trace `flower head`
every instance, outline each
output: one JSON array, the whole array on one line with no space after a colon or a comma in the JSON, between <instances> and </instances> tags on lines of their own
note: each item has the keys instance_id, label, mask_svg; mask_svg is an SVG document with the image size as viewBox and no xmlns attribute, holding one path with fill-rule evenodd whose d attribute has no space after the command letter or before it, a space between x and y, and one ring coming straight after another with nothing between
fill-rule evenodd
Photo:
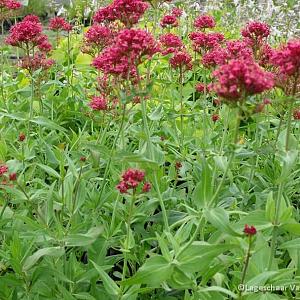
<instances>
[{"instance_id":1,"label":"flower head","mask_svg":"<svg viewBox=\"0 0 300 300\"><path fill-rule=\"evenodd\" d=\"M232 101L236 101L245 100L245 97L251 95L258 94L270 89L274 86L274 76L269 72L267 72L262 69L252 60L231 60L229 63L222 66L213 73L216 81L213 85L215 92L221 97L227 100Z\"/></svg>"},{"instance_id":2,"label":"flower head","mask_svg":"<svg viewBox=\"0 0 300 300\"><path fill-rule=\"evenodd\" d=\"M0 176L2 176L6 173L8 172L8 166L6 165L0 165Z\"/></svg>"},{"instance_id":3,"label":"flower head","mask_svg":"<svg viewBox=\"0 0 300 300\"><path fill-rule=\"evenodd\" d=\"M242 29L241 33L243 37L248 38L254 41L261 41L266 38L270 35L270 26L267 24L266 23L253 21L253 22L248 23L244 29Z\"/></svg>"},{"instance_id":4,"label":"flower head","mask_svg":"<svg viewBox=\"0 0 300 300\"><path fill-rule=\"evenodd\" d=\"M166 15L161 19L160 23L161 27L165 28L168 27L177 27L178 25L178 21L177 17L176 17L173 15Z\"/></svg>"},{"instance_id":5,"label":"flower head","mask_svg":"<svg viewBox=\"0 0 300 300\"><path fill-rule=\"evenodd\" d=\"M18 141L19 140L21 142L23 142L26 138L26 136L22 131L19 135Z\"/></svg>"},{"instance_id":6,"label":"flower head","mask_svg":"<svg viewBox=\"0 0 300 300\"><path fill-rule=\"evenodd\" d=\"M167 34L162 35L159 40L163 47L162 54L165 55L176 52L177 49L183 48L183 43L181 39L181 38L176 35L171 33L167 33Z\"/></svg>"},{"instance_id":7,"label":"flower head","mask_svg":"<svg viewBox=\"0 0 300 300\"><path fill-rule=\"evenodd\" d=\"M135 191L142 182L144 182L142 189L142 192L147 192L150 190L151 186L149 182L145 182L144 183L145 176L145 172L138 169L127 169L122 175L122 179L117 186L117 188L120 192L121 193L126 193L131 189Z\"/></svg>"},{"instance_id":8,"label":"flower head","mask_svg":"<svg viewBox=\"0 0 300 300\"><path fill-rule=\"evenodd\" d=\"M171 12L171 16L172 15L178 18L182 16L183 13L182 9L174 7Z\"/></svg>"},{"instance_id":9,"label":"flower head","mask_svg":"<svg viewBox=\"0 0 300 300\"><path fill-rule=\"evenodd\" d=\"M148 8L149 4L141 0L114 0L112 4L100 9L94 16L94 21L100 23L107 21L109 22L117 20L121 21L127 28L129 28L138 23L140 19Z\"/></svg>"},{"instance_id":10,"label":"flower head","mask_svg":"<svg viewBox=\"0 0 300 300\"><path fill-rule=\"evenodd\" d=\"M257 232L256 228L253 226L249 226L246 224L244 228L244 230L243 230L246 235L251 236L255 235Z\"/></svg>"},{"instance_id":11,"label":"flower head","mask_svg":"<svg viewBox=\"0 0 300 300\"><path fill-rule=\"evenodd\" d=\"M214 28L216 25L216 23L213 17L209 15L200 15L202 16L197 17L194 22L194 27L198 28L196 29L204 30L208 28Z\"/></svg>"},{"instance_id":12,"label":"flower head","mask_svg":"<svg viewBox=\"0 0 300 300\"><path fill-rule=\"evenodd\" d=\"M184 70L188 70L192 69L192 57L185 51L178 51L174 53L170 60L170 64L173 68L178 69L176 68L181 68Z\"/></svg>"},{"instance_id":13,"label":"flower head","mask_svg":"<svg viewBox=\"0 0 300 300\"><path fill-rule=\"evenodd\" d=\"M55 17L51 19L50 20L49 29L55 31L67 31L67 32L71 31L73 27L72 26L71 24L67 22L64 18L60 17Z\"/></svg>"},{"instance_id":14,"label":"flower head","mask_svg":"<svg viewBox=\"0 0 300 300\"><path fill-rule=\"evenodd\" d=\"M93 96L91 102L90 101L89 105L93 110L97 110L99 111L103 110L107 110L108 108L107 100L104 97L100 96L102 97Z\"/></svg>"},{"instance_id":15,"label":"flower head","mask_svg":"<svg viewBox=\"0 0 300 300\"><path fill-rule=\"evenodd\" d=\"M292 40L290 41L279 49L274 51L272 58L271 58L273 65L278 66L282 74L289 76L294 76L299 77L300 73L300 40L298 39L296 40Z\"/></svg>"},{"instance_id":16,"label":"flower head","mask_svg":"<svg viewBox=\"0 0 300 300\"><path fill-rule=\"evenodd\" d=\"M15 10L21 8L21 6L22 6L20 2L13 0L0 0L0 9L3 10Z\"/></svg>"}]
</instances>

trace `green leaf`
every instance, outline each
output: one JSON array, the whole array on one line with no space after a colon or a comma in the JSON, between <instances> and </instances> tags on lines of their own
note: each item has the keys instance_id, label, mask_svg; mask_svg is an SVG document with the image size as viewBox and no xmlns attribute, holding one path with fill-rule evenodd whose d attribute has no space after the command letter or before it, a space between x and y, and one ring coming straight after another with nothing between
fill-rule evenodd
<instances>
[{"instance_id":1,"label":"green leaf","mask_svg":"<svg viewBox=\"0 0 300 300\"><path fill-rule=\"evenodd\" d=\"M205 207L212 197L213 193L212 178L212 171L207 162L205 161L204 160L203 164L200 182L196 185L195 189L194 189L192 197L193 203L195 203L198 208L202 208Z\"/></svg>"},{"instance_id":2,"label":"green leaf","mask_svg":"<svg viewBox=\"0 0 300 300\"><path fill-rule=\"evenodd\" d=\"M52 130L56 130L64 132L66 132L66 129L58 125L54 122L44 117L38 116L40 117L36 117L31 120L30 121L35 124L40 125Z\"/></svg>"},{"instance_id":3,"label":"green leaf","mask_svg":"<svg viewBox=\"0 0 300 300\"><path fill-rule=\"evenodd\" d=\"M163 105L161 104L150 114L148 114L149 119L153 121L157 121L161 119L163 115L164 111L163 109Z\"/></svg>"},{"instance_id":4,"label":"green leaf","mask_svg":"<svg viewBox=\"0 0 300 300\"><path fill-rule=\"evenodd\" d=\"M284 243L279 246L279 248L286 249L300 249L300 238L299 238L292 240Z\"/></svg>"},{"instance_id":5,"label":"green leaf","mask_svg":"<svg viewBox=\"0 0 300 300\"><path fill-rule=\"evenodd\" d=\"M221 287L217 286L209 286L211 287L204 288L200 288L199 290L200 294L202 292L220 292L229 296L234 299L237 299L237 295L232 292L231 291Z\"/></svg>"},{"instance_id":6,"label":"green leaf","mask_svg":"<svg viewBox=\"0 0 300 300\"><path fill-rule=\"evenodd\" d=\"M171 277L174 268L170 262L162 256L156 256L150 257L145 263L137 272L134 276L121 282L122 285L126 285L145 284L152 287L157 287L169 278Z\"/></svg>"},{"instance_id":7,"label":"green leaf","mask_svg":"<svg viewBox=\"0 0 300 300\"><path fill-rule=\"evenodd\" d=\"M44 248L37 251L32 255L26 258L26 259L23 265L23 271L25 272L27 271L36 264L39 259L44 256L59 257L63 255L64 255L65 252L63 247L47 247L49 248Z\"/></svg>"},{"instance_id":8,"label":"green leaf","mask_svg":"<svg viewBox=\"0 0 300 300\"><path fill-rule=\"evenodd\" d=\"M103 232L103 228L102 226L98 226L98 227L91 228L86 234L71 234L64 238L64 242L65 242L67 246L86 246L90 245L95 242L99 235Z\"/></svg>"},{"instance_id":9,"label":"green leaf","mask_svg":"<svg viewBox=\"0 0 300 300\"><path fill-rule=\"evenodd\" d=\"M179 263L178 267L184 272L192 273L195 272L206 272L211 264L213 259L219 255L227 251L237 248L237 245L225 244L209 244L205 242L199 241L195 242L181 253L176 258Z\"/></svg>"},{"instance_id":10,"label":"green leaf","mask_svg":"<svg viewBox=\"0 0 300 300\"><path fill-rule=\"evenodd\" d=\"M107 293L114 296L118 296L120 292L120 288L119 287L109 276L102 268L102 267L96 264L95 262L91 261L93 265L98 272L103 282L104 287Z\"/></svg>"},{"instance_id":11,"label":"green leaf","mask_svg":"<svg viewBox=\"0 0 300 300\"><path fill-rule=\"evenodd\" d=\"M47 173L51 176L56 178L59 179L61 178L60 174L52 168L46 165L41 164L37 164L37 166L44 170Z\"/></svg>"},{"instance_id":12,"label":"green leaf","mask_svg":"<svg viewBox=\"0 0 300 300\"><path fill-rule=\"evenodd\" d=\"M240 237L244 235L242 234L237 232L232 228L230 224L229 219L227 212L223 208L219 207L211 209L206 209L204 212L205 217L210 223L221 231L233 236L238 236Z\"/></svg>"}]
</instances>

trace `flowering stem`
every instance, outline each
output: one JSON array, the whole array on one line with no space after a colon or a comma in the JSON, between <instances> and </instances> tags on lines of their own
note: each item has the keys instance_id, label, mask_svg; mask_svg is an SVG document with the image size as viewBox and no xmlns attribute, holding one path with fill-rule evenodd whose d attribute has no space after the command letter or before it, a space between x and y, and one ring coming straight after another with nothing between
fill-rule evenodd
<instances>
[{"instance_id":1,"label":"flowering stem","mask_svg":"<svg viewBox=\"0 0 300 300\"><path fill-rule=\"evenodd\" d=\"M96 203L96 207L97 207L102 203L101 199L103 194L106 183L107 178L112 159L114 156L116 144L120 136L124 126L125 117L126 109L126 105L123 105L122 117L119 129L113 143L111 152L112 152L107 163L104 173L103 180L100 190L99 196L97 201Z\"/></svg>"},{"instance_id":2,"label":"flowering stem","mask_svg":"<svg viewBox=\"0 0 300 300\"><path fill-rule=\"evenodd\" d=\"M287 126L286 141L285 150L288 151L289 151L290 134L291 128L292 115L293 111L294 104L294 100L291 100L289 105L288 112Z\"/></svg>"},{"instance_id":3,"label":"flowering stem","mask_svg":"<svg viewBox=\"0 0 300 300\"><path fill-rule=\"evenodd\" d=\"M274 225L272 234L271 247L271 253L269 257L268 268L268 270L271 270L273 262L273 259L275 255L276 249L276 242L278 231L279 219L279 215L282 197L283 190L284 186L284 182L282 181L279 186L278 194L276 199L275 214L275 218L273 224Z\"/></svg>"},{"instance_id":4,"label":"flowering stem","mask_svg":"<svg viewBox=\"0 0 300 300\"><path fill-rule=\"evenodd\" d=\"M251 255L252 239L252 235L249 235L248 244L248 248L247 252L244 266L240 286L243 286L244 284L247 271L248 268ZM239 299L242 299L242 289L240 289L239 292Z\"/></svg>"},{"instance_id":5,"label":"flowering stem","mask_svg":"<svg viewBox=\"0 0 300 300\"><path fill-rule=\"evenodd\" d=\"M147 120L147 115L145 98L141 102L142 109L142 113L143 121L147 139L147 143L150 150L151 161L152 160L154 160L154 155L150 136L150 132ZM164 224L165 227L168 232L170 231L168 220L167 212L162 198L156 172L154 172L154 185L157 192L159 201L162 211L162 213Z\"/></svg>"},{"instance_id":6,"label":"flowering stem","mask_svg":"<svg viewBox=\"0 0 300 300\"><path fill-rule=\"evenodd\" d=\"M127 271L128 255L127 255L129 251L129 246L130 234L132 218L133 210L135 204L136 198L136 192L134 189L133 191L129 208L128 216L126 224L127 226L127 230L124 250L124 261L122 275L122 281L125 280Z\"/></svg>"},{"instance_id":7,"label":"flowering stem","mask_svg":"<svg viewBox=\"0 0 300 300\"><path fill-rule=\"evenodd\" d=\"M184 128L183 111L183 71L181 66L180 68L180 74L179 81L180 87L179 85L180 91L180 121L181 139L181 143L180 141L181 146L181 150L183 150L184 144Z\"/></svg>"},{"instance_id":8,"label":"flowering stem","mask_svg":"<svg viewBox=\"0 0 300 300\"><path fill-rule=\"evenodd\" d=\"M3 101L4 104L7 109L6 99L5 101L4 84L4 53L3 46L1 43L1 75L0 73L1 79L1 94ZM2 20L1 23L1 38L3 38L4 34L4 20Z\"/></svg>"}]
</instances>

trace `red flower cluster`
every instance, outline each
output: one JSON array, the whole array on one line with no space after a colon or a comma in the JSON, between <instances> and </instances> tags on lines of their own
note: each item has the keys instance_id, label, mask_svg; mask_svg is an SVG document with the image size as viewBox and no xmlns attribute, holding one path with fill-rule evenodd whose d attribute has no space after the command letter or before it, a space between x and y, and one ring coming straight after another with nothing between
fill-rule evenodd
<instances>
[{"instance_id":1,"label":"red flower cluster","mask_svg":"<svg viewBox=\"0 0 300 300\"><path fill-rule=\"evenodd\" d=\"M217 69L213 74L217 81L213 85L215 92L221 97L227 100L236 101L245 100L245 96L261 93L272 88L274 85L274 76L269 72L267 72L260 68L254 61L250 60L232 60L227 64L222 66Z\"/></svg>"},{"instance_id":2,"label":"red flower cluster","mask_svg":"<svg viewBox=\"0 0 300 300\"><path fill-rule=\"evenodd\" d=\"M129 75L135 75L137 66L142 62L143 57L152 57L156 53L160 51L158 44L155 40L151 34L144 30L138 29L125 29L120 32L115 40L113 45L105 49L99 56L95 58L93 62L93 66L107 74L120 75L126 79Z\"/></svg>"},{"instance_id":3,"label":"red flower cluster","mask_svg":"<svg viewBox=\"0 0 300 300\"><path fill-rule=\"evenodd\" d=\"M2 176L6 173L8 172L8 166L6 165L0 165L0 176Z\"/></svg>"},{"instance_id":4,"label":"red flower cluster","mask_svg":"<svg viewBox=\"0 0 300 300\"><path fill-rule=\"evenodd\" d=\"M45 54L41 52L38 52L33 55L35 56L24 56L21 61L20 63L20 67L27 70L31 72L33 72L39 69L46 70L47 70L56 62L52 59L48 59Z\"/></svg>"},{"instance_id":5,"label":"red flower cluster","mask_svg":"<svg viewBox=\"0 0 300 300\"><path fill-rule=\"evenodd\" d=\"M244 230L243 230L246 235L251 236L255 235L257 232L256 228L253 226L249 226L246 224L244 228Z\"/></svg>"},{"instance_id":6,"label":"red flower cluster","mask_svg":"<svg viewBox=\"0 0 300 300\"><path fill-rule=\"evenodd\" d=\"M137 189L140 184L144 182L143 187L142 188L142 192L149 192L151 188L151 184L149 182L145 182L144 181L145 177L145 172L142 171L137 169L128 169L123 173L122 178L122 179L117 186L117 188L120 192L121 193L127 193L130 188L134 191Z\"/></svg>"},{"instance_id":7,"label":"red flower cluster","mask_svg":"<svg viewBox=\"0 0 300 300\"><path fill-rule=\"evenodd\" d=\"M71 24L67 22L64 18L60 17L55 17L51 19L49 25L49 29L55 31L65 31L70 32L72 29L73 28Z\"/></svg>"},{"instance_id":8,"label":"red flower cluster","mask_svg":"<svg viewBox=\"0 0 300 300\"><path fill-rule=\"evenodd\" d=\"M300 109L295 109L293 113L293 116L295 120L300 120Z\"/></svg>"},{"instance_id":9,"label":"red flower cluster","mask_svg":"<svg viewBox=\"0 0 300 300\"><path fill-rule=\"evenodd\" d=\"M204 30L208 28L214 28L216 25L216 23L213 17L209 15L204 15L197 17L194 22L194 27L201 30Z\"/></svg>"},{"instance_id":10,"label":"red flower cluster","mask_svg":"<svg viewBox=\"0 0 300 300\"><path fill-rule=\"evenodd\" d=\"M228 61L229 57L228 51L226 49L219 47L215 47L210 51L203 55L202 59L202 63L205 67L209 68L212 67L216 67L216 66L225 64Z\"/></svg>"},{"instance_id":11,"label":"red flower cluster","mask_svg":"<svg viewBox=\"0 0 300 300\"><path fill-rule=\"evenodd\" d=\"M235 59L239 58L244 59L249 59L253 57L253 53L251 47L250 49L249 44L244 41L236 40L231 40L233 41L228 41L226 44L226 49L228 53L230 59Z\"/></svg>"},{"instance_id":12,"label":"red flower cluster","mask_svg":"<svg viewBox=\"0 0 300 300\"><path fill-rule=\"evenodd\" d=\"M173 15L167 15L163 16L163 17L160 22L161 27L165 28L168 27L177 27L179 25L177 17Z\"/></svg>"},{"instance_id":13,"label":"red flower cluster","mask_svg":"<svg viewBox=\"0 0 300 300\"><path fill-rule=\"evenodd\" d=\"M93 110L104 111L102 110L107 110L108 108L107 100L103 97L95 96L93 96L91 102L90 101L89 105Z\"/></svg>"},{"instance_id":14,"label":"red flower cluster","mask_svg":"<svg viewBox=\"0 0 300 300\"><path fill-rule=\"evenodd\" d=\"M182 16L183 12L181 9L175 7L175 8L172 9L171 14L172 15L178 18Z\"/></svg>"},{"instance_id":15,"label":"red flower cluster","mask_svg":"<svg viewBox=\"0 0 300 300\"><path fill-rule=\"evenodd\" d=\"M286 45L282 46L279 50L273 52L273 55L271 59L273 64L278 67L283 74L288 76L292 76L299 77L300 73L300 40L298 39L299 40L295 40L289 41Z\"/></svg>"},{"instance_id":16,"label":"red flower cluster","mask_svg":"<svg viewBox=\"0 0 300 300\"><path fill-rule=\"evenodd\" d=\"M164 49L162 50L162 54L165 55L176 52L179 49L183 48L183 43L181 39L181 38L176 35L171 33L169 33L162 35L159 39Z\"/></svg>"},{"instance_id":17,"label":"red flower cluster","mask_svg":"<svg viewBox=\"0 0 300 300\"><path fill-rule=\"evenodd\" d=\"M101 49L105 47L110 39L111 35L111 31L108 27L96 24L92 25L85 34L84 37L85 38L85 42L90 46L94 46Z\"/></svg>"},{"instance_id":18,"label":"red flower cluster","mask_svg":"<svg viewBox=\"0 0 300 300\"><path fill-rule=\"evenodd\" d=\"M211 119L214 123L218 121L220 118L221 117L217 114L213 114L211 117Z\"/></svg>"},{"instance_id":19,"label":"red flower cluster","mask_svg":"<svg viewBox=\"0 0 300 300\"><path fill-rule=\"evenodd\" d=\"M193 49L198 52L206 51L215 47L219 45L224 39L224 38L223 34L219 33L212 33L196 32L192 32L189 36L189 37L192 42Z\"/></svg>"},{"instance_id":20,"label":"red flower cluster","mask_svg":"<svg viewBox=\"0 0 300 300\"><path fill-rule=\"evenodd\" d=\"M244 29L242 29L241 33L243 37L248 38L253 41L261 41L266 38L270 35L270 28L268 24L261 22L257 22L256 21L248 23Z\"/></svg>"},{"instance_id":21,"label":"red flower cluster","mask_svg":"<svg viewBox=\"0 0 300 300\"><path fill-rule=\"evenodd\" d=\"M206 85L202 83L197 83L195 87L196 91L200 93L203 93L205 91L206 87Z\"/></svg>"},{"instance_id":22,"label":"red flower cluster","mask_svg":"<svg viewBox=\"0 0 300 300\"><path fill-rule=\"evenodd\" d=\"M100 9L94 16L94 22L102 23L106 21L111 22L117 20L121 21L127 28L131 28L134 24L138 23L140 19L148 8L149 4L141 0L114 0L112 4Z\"/></svg>"},{"instance_id":23,"label":"red flower cluster","mask_svg":"<svg viewBox=\"0 0 300 300\"><path fill-rule=\"evenodd\" d=\"M170 62L171 66L176 69L179 68L183 71L192 69L192 57L185 51L178 51L174 53L175 54L171 57Z\"/></svg>"},{"instance_id":24,"label":"red flower cluster","mask_svg":"<svg viewBox=\"0 0 300 300\"><path fill-rule=\"evenodd\" d=\"M22 6L20 2L13 0L0 0L0 10L14 10L18 9Z\"/></svg>"},{"instance_id":25,"label":"red flower cluster","mask_svg":"<svg viewBox=\"0 0 300 300\"><path fill-rule=\"evenodd\" d=\"M25 133L21 132L19 135L18 141L19 140L21 142L23 142L26 138L26 137Z\"/></svg>"},{"instance_id":26,"label":"red flower cluster","mask_svg":"<svg viewBox=\"0 0 300 300\"><path fill-rule=\"evenodd\" d=\"M9 36L5 40L7 44L18 47L23 49L28 56L28 52L36 47L41 51L47 52L51 50L51 46L46 35L42 34L42 25L39 21L38 17L31 15L25 17L22 21L13 26L10 30Z\"/></svg>"}]
</instances>

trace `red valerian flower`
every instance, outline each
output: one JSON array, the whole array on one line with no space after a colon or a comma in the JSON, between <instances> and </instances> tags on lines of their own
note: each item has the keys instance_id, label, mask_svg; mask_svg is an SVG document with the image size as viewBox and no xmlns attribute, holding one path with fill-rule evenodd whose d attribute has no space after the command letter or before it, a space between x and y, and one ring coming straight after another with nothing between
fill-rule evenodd
<instances>
[{"instance_id":1,"label":"red valerian flower","mask_svg":"<svg viewBox=\"0 0 300 300\"><path fill-rule=\"evenodd\" d=\"M90 101L89 106L94 110L103 111L101 110L106 110L108 109L108 105L107 100L103 97L93 96L91 102Z\"/></svg>"},{"instance_id":2,"label":"red valerian flower","mask_svg":"<svg viewBox=\"0 0 300 300\"><path fill-rule=\"evenodd\" d=\"M49 28L50 30L57 31L67 31L67 32L71 31L73 27L72 26L71 24L67 22L64 18L60 17L55 17L51 19L50 18Z\"/></svg>"},{"instance_id":3,"label":"red valerian flower","mask_svg":"<svg viewBox=\"0 0 300 300\"><path fill-rule=\"evenodd\" d=\"M221 97L227 100L232 101L236 101L245 100L245 97L250 96L248 95L258 94L270 89L274 86L274 76L269 72L267 72L262 69L252 60L232 60L227 64L222 66L213 73L214 78L215 77L216 81L213 85L214 91Z\"/></svg>"},{"instance_id":4,"label":"red valerian flower","mask_svg":"<svg viewBox=\"0 0 300 300\"><path fill-rule=\"evenodd\" d=\"M184 71L187 70L191 70L192 68L192 57L185 51L178 51L174 53L170 60L170 64L174 69L180 68Z\"/></svg>"},{"instance_id":5,"label":"red valerian flower","mask_svg":"<svg viewBox=\"0 0 300 300\"><path fill-rule=\"evenodd\" d=\"M295 120L300 120L300 109L295 109L293 113L293 116Z\"/></svg>"},{"instance_id":6,"label":"red valerian flower","mask_svg":"<svg viewBox=\"0 0 300 300\"><path fill-rule=\"evenodd\" d=\"M20 142L22 142L26 139L26 135L25 134L21 132L19 135L19 138L18 138Z\"/></svg>"},{"instance_id":7,"label":"red valerian flower","mask_svg":"<svg viewBox=\"0 0 300 300\"><path fill-rule=\"evenodd\" d=\"M204 30L208 28L214 28L216 25L216 23L213 17L209 15L200 15L202 16L197 17L194 22L194 27L198 28L196 29Z\"/></svg>"},{"instance_id":8,"label":"red valerian flower","mask_svg":"<svg viewBox=\"0 0 300 300\"><path fill-rule=\"evenodd\" d=\"M145 172L137 169L127 169L122 175L122 179L117 186L117 188L120 192L121 193L126 193L131 189L135 191L136 190L140 183L144 182L145 176ZM149 182L145 182L142 188L142 192L147 192L150 190L151 186Z\"/></svg>"},{"instance_id":9,"label":"red valerian flower","mask_svg":"<svg viewBox=\"0 0 300 300\"><path fill-rule=\"evenodd\" d=\"M270 26L267 24L266 23L253 21L253 22L248 23L244 29L242 29L241 33L243 37L248 38L254 41L261 41L266 38L270 35Z\"/></svg>"},{"instance_id":10,"label":"red valerian flower","mask_svg":"<svg viewBox=\"0 0 300 300\"><path fill-rule=\"evenodd\" d=\"M94 24L94 25L90 27L84 36L85 43L89 46L95 47L99 51L100 51L105 47L107 46L111 38L112 33L110 29L106 26L103 26L98 24Z\"/></svg>"},{"instance_id":11,"label":"red valerian flower","mask_svg":"<svg viewBox=\"0 0 300 300\"><path fill-rule=\"evenodd\" d=\"M142 192L145 193L149 192L151 189L151 184L149 182L145 182L142 189Z\"/></svg>"},{"instance_id":12,"label":"red valerian flower","mask_svg":"<svg viewBox=\"0 0 300 300\"><path fill-rule=\"evenodd\" d=\"M53 59L48 59L45 54L41 52L38 52L33 55L35 56L24 56L21 61L20 63L20 67L29 71L32 72L37 70L40 69L44 70L44 71L49 69L55 62Z\"/></svg>"},{"instance_id":13,"label":"red valerian flower","mask_svg":"<svg viewBox=\"0 0 300 300\"><path fill-rule=\"evenodd\" d=\"M230 59L239 59L237 58L246 59L251 59L253 56L253 52L249 44L244 41L240 40L232 40L227 42L226 43L226 50Z\"/></svg>"},{"instance_id":14,"label":"red valerian flower","mask_svg":"<svg viewBox=\"0 0 300 300\"><path fill-rule=\"evenodd\" d=\"M8 166L6 165L0 165L0 176L2 176L6 173L8 172Z\"/></svg>"},{"instance_id":15,"label":"red valerian flower","mask_svg":"<svg viewBox=\"0 0 300 300\"><path fill-rule=\"evenodd\" d=\"M189 34L189 37L192 42L192 46L194 50L195 51L200 52L209 50L219 45L224 39L224 35L220 33L211 33L197 32L193 32Z\"/></svg>"},{"instance_id":16,"label":"red valerian flower","mask_svg":"<svg viewBox=\"0 0 300 300\"><path fill-rule=\"evenodd\" d=\"M0 10L15 10L21 8L21 6L22 6L20 2L13 0L0 0Z\"/></svg>"},{"instance_id":17,"label":"red valerian flower","mask_svg":"<svg viewBox=\"0 0 300 300\"><path fill-rule=\"evenodd\" d=\"M205 67L210 68L212 67L213 68L219 65L222 65L226 63L230 57L227 50L223 48L219 47L215 47L210 51L206 53L202 56L202 63Z\"/></svg>"},{"instance_id":18,"label":"red valerian flower","mask_svg":"<svg viewBox=\"0 0 300 300\"><path fill-rule=\"evenodd\" d=\"M243 230L246 235L251 236L255 235L257 232L256 228L253 226L249 226L246 224L244 228L244 230Z\"/></svg>"},{"instance_id":19,"label":"red valerian flower","mask_svg":"<svg viewBox=\"0 0 300 300\"><path fill-rule=\"evenodd\" d=\"M204 92L206 88L206 85L202 83L197 83L195 87L196 91L200 93Z\"/></svg>"},{"instance_id":20,"label":"red valerian flower","mask_svg":"<svg viewBox=\"0 0 300 300\"><path fill-rule=\"evenodd\" d=\"M12 181L16 181L17 179L17 174L16 173L13 173L9 174L9 180Z\"/></svg>"},{"instance_id":21,"label":"red valerian flower","mask_svg":"<svg viewBox=\"0 0 300 300\"><path fill-rule=\"evenodd\" d=\"M271 61L272 61L273 65L279 67L280 70L282 74L289 76L294 76L299 77L300 73L300 39L296 39L298 40L292 40L288 42L288 43L277 50L274 51Z\"/></svg>"},{"instance_id":22,"label":"red valerian flower","mask_svg":"<svg viewBox=\"0 0 300 300\"><path fill-rule=\"evenodd\" d=\"M112 4L101 9L95 14L94 19L95 22L102 23L106 21L110 22L117 20L121 21L127 28L129 28L138 23L140 19L148 8L149 8L149 4L141 0L114 0Z\"/></svg>"},{"instance_id":23,"label":"red valerian flower","mask_svg":"<svg viewBox=\"0 0 300 300\"><path fill-rule=\"evenodd\" d=\"M182 16L183 12L183 10L179 8L176 8L176 7L172 9L171 14L172 15L178 18Z\"/></svg>"},{"instance_id":24,"label":"red valerian flower","mask_svg":"<svg viewBox=\"0 0 300 300\"><path fill-rule=\"evenodd\" d=\"M165 28L168 27L177 27L179 25L178 20L174 15L166 15L161 19L160 23L161 27Z\"/></svg>"},{"instance_id":25,"label":"red valerian flower","mask_svg":"<svg viewBox=\"0 0 300 300\"><path fill-rule=\"evenodd\" d=\"M176 52L179 49L184 47L183 43L181 39L181 38L176 35L171 33L167 33L167 34L162 35L159 40L161 43L163 47L162 54L165 55Z\"/></svg>"},{"instance_id":26,"label":"red valerian flower","mask_svg":"<svg viewBox=\"0 0 300 300\"><path fill-rule=\"evenodd\" d=\"M102 71L106 74L119 75L126 78L130 75L134 76L136 74L136 70L137 66L142 63L143 57L150 58L156 53L160 51L157 41L154 38L150 33L144 30L138 29L123 29L118 35L115 40L113 45L105 49L99 56L95 58L93 62L93 66Z\"/></svg>"},{"instance_id":27,"label":"red valerian flower","mask_svg":"<svg viewBox=\"0 0 300 300\"><path fill-rule=\"evenodd\" d=\"M24 50L27 55L30 53L27 53L37 47L42 51L47 52L51 50L51 46L48 40L47 36L42 34L42 25L39 21L39 17L32 15L28 15L20 22L16 24L11 28L8 36L5 41L8 44L12 46L18 47Z\"/></svg>"},{"instance_id":28,"label":"red valerian flower","mask_svg":"<svg viewBox=\"0 0 300 300\"><path fill-rule=\"evenodd\" d=\"M211 118L213 122L217 122L220 118L221 117L217 114L213 114L211 117Z\"/></svg>"}]
</instances>

